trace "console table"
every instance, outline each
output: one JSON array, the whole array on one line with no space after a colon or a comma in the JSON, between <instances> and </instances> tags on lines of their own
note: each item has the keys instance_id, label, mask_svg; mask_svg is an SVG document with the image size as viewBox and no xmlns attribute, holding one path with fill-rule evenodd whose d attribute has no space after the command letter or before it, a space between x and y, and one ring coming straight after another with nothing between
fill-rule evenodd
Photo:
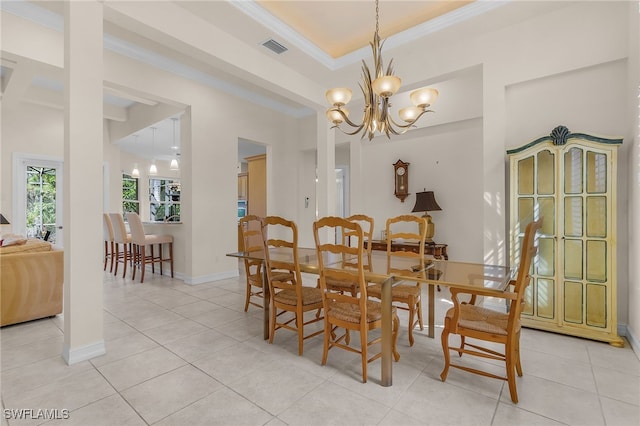
<instances>
[{"instance_id":1,"label":"console table","mask_svg":"<svg viewBox=\"0 0 640 426\"><path fill-rule=\"evenodd\" d=\"M447 248L447 244L442 244L427 242L424 248L424 253L433 256L437 259L443 259L448 260ZM401 242L392 242L391 247L391 251L406 251L419 252L419 246L417 243ZM372 250L387 251L387 244L386 240L371 240ZM368 248L368 241L364 241L364 247Z\"/></svg>"}]
</instances>

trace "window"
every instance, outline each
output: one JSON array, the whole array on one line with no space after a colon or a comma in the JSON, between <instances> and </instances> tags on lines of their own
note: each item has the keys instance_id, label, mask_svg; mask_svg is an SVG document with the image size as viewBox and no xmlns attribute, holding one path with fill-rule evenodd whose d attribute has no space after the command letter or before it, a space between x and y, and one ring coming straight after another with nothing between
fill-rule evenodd
<instances>
[{"instance_id":1,"label":"window","mask_svg":"<svg viewBox=\"0 0 640 426\"><path fill-rule=\"evenodd\" d=\"M149 184L150 221L169 221L176 222L180 221L180 181L176 179L164 178L151 178Z\"/></svg>"},{"instance_id":2,"label":"window","mask_svg":"<svg viewBox=\"0 0 640 426\"><path fill-rule=\"evenodd\" d=\"M123 211L126 217L126 212L134 212L139 214L139 210L138 183L138 179L131 176L127 174L123 174L122 179L122 189Z\"/></svg>"}]
</instances>

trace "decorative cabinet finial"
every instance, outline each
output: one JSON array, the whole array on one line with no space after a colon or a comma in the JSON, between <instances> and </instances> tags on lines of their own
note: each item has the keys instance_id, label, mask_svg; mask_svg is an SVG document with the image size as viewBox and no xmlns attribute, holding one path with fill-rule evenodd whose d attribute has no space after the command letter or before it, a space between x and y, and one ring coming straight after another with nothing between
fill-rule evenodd
<instances>
[{"instance_id":1,"label":"decorative cabinet finial","mask_svg":"<svg viewBox=\"0 0 640 426\"><path fill-rule=\"evenodd\" d=\"M550 136L553 141L554 145L565 145L570 134L569 130L566 126L560 125L553 129Z\"/></svg>"}]
</instances>

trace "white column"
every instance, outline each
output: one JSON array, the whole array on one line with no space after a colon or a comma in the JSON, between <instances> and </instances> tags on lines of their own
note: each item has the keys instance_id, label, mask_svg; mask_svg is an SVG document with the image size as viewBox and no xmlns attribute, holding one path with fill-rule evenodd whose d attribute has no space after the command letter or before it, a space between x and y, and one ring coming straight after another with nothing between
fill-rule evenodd
<instances>
[{"instance_id":1,"label":"white column","mask_svg":"<svg viewBox=\"0 0 640 426\"><path fill-rule=\"evenodd\" d=\"M363 195L364 187L363 188L362 167L362 139L353 136L350 141L350 173L349 178L350 188L349 192L350 196L350 214L363 214L365 210Z\"/></svg>"},{"instance_id":2,"label":"white column","mask_svg":"<svg viewBox=\"0 0 640 426\"><path fill-rule=\"evenodd\" d=\"M335 155L335 130L331 130L328 122L324 113L318 113L317 118L317 171L318 179L317 190L318 198L317 203L318 213L318 217L331 216L335 214L336 194Z\"/></svg>"},{"instance_id":3,"label":"white column","mask_svg":"<svg viewBox=\"0 0 640 426\"><path fill-rule=\"evenodd\" d=\"M103 12L101 3L91 1L83 2L69 1L64 3L64 28L65 114L64 157L64 340L62 356L69 365L104 354L103 323L102 217L103 107Z\"/></svg>"},{"instance_id":4,"label":"white column","mask_svg":"<svg viewBox=\"0 0 640 426\"><path fill-rule=\"evenodd\" d=\"M318 218L335 215L336 195L335 153L335 130L331 130L325 114L322 112L317 112L317 172L318 180L316 188L317 196L317 204Z\"/></svg>"},{"instance_id":5,"label":"white column","mask_svg":"<svg viewBox=\"0 0 640 426\"><path fill-rule=\"evenodd\" d=\"M483 112L483 167L484 207L483 211L484 221L484 252L483 259L486 264L504 265L508 263L505 233L505 224L509 222L506 213L505 176L505 155L496 155L496 152L506 153L506 110L505 87L500 77L503 73L491 68L501 66L497 63L485 64L483 87Z\"/></svg>"}]
</instances>

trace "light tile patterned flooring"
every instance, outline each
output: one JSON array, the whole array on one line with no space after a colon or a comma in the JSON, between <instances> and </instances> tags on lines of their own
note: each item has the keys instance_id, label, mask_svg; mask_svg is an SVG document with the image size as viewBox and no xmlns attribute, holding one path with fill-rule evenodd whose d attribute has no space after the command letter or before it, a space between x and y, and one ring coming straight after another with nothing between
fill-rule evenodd
<instances>
[{"instance_id":1,"label":"light tile patterned flooring","mask_svg":"<svg viewBox=\"0 0 640 426\"><path fill-rule=\"evenodd\" d=\"M506 383L452 369L445 384L439 378L443 363L438 326L435 340L418 331L414 347L407 346L406 317L401 317L400 362L394 364L394 386L379 387L380 361L370 363L368 384L360 383L360 356L338 349L330 350L328 364L321 367L322 335L306 342L304 356L297 356L297 341L294 333L281 329L272 345L262 340L262 312L254 307L244 313L244 282L239 278L192 286L150 273L143 285L104 274L104 335L107 351L106 355L67 367L60 355L63 341L61 317L1 328L2 424L127 425L466 425L640 425L640 361L628 345L621 349L597 342L526 329L521 338L524 376L518 379L519 405L511 403ZM69 409L68 420L6 420L8 409ZM446 288L437 293L436 319L439 325L449 304Z\"/></svg>"}]
</instances>

